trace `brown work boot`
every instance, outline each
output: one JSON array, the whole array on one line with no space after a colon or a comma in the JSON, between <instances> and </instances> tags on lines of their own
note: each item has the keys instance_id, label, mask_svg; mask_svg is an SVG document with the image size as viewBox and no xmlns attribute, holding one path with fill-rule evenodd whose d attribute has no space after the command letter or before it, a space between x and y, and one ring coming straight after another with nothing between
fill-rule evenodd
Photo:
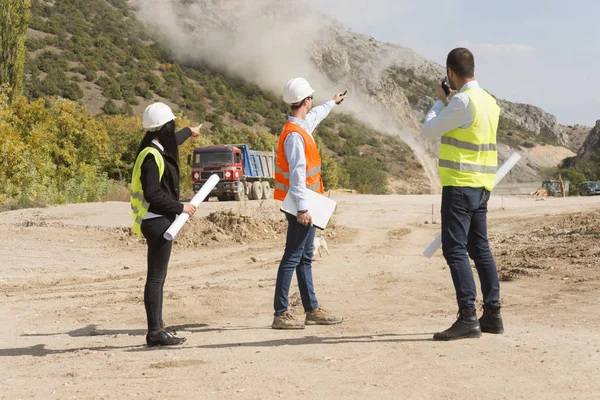
<instances>
[{"instance_id":1,"label":"brown work boot","mask_svg":"<svg viewBox=\"0 0 600 400\"><path fill-rule=\"evenodd\" d=\"M298 320L297 317L288 311L286 311L282 314L274 317L272 325L272 329L305 329L305 324Z\"/></svg>"},{"instance_id":2,"label":"brown work boot","mask_svg":"<svg viewBox=\"0 0 600 400\"><path fill-rule=\"evenodd\" d=\"M329 325L338 324L342 322L344 318L333 315L329 312L322 308L317 309L306 312L305 325Z\"/></svg>"}]
</instances>

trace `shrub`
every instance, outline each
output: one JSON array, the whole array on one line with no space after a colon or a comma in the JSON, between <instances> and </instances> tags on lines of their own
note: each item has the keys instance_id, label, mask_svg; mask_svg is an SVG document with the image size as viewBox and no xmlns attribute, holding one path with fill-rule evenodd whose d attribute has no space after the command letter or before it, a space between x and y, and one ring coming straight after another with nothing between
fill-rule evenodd
<instances>
[{"instance_id":1,"label":"shrub","mask_svg":"<svg viewBox=\"0 0 600 400\"><path fill-rule=\"evenodd\" d=\"M352 188L356 189L359 193L368 194L387 194L387 175L382 171L380 166L377 161L369 157L352 157L347 159L344 166L349 176L349 181Z\"/></svg>"},{"instance_id":2,"label":"shrub","mask_svg":"<svg viewBox=\"0 0 600 400\"><path fill-rule=\"evenodd\" d=\"M122 110L114 103L112 99L109 98L106 102L102 108L103 112L108 115L118 115L122 113Z\"/></svg>"}]
</instances>

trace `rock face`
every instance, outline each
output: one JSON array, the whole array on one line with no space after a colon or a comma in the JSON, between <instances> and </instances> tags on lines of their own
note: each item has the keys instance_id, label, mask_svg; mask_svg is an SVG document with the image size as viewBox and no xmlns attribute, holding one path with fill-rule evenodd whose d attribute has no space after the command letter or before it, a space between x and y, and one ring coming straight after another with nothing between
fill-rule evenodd
<instances>
[{"instance_id":1,"label":"rock face","mask_svg":"<svg viewBox=\"0 0 600 400\"><path fill-rule=\"evenodd\" d=\"M591 157L594 152L600 149L600 120L597 120L595 125L590 132L587 137L583 145L579 151L577 155L582 158L587 159Z\"/></svg>"},{"instance_id":2,"label":"rock face","mask_svg":"<svg viewBox=\"0 0 600 400\"><path fill-rule=\"evenodd\" d=\"M513 121L521 128L531 132L536 133L545 138L555 142L562 146L568 147L569 138L563 127L558 122L555 116L544 111L538 107L526 104L517 103L513 103L503 100L499 100L499 104L502 110L502 115L506 118Z\"/></svg>"},{"instance_id":3,"label":"rock face","mask_svg":"<svg viewBox=\"0 0 600 400\"><path fill-rule=\"evenodd\" d=\"M571 150L577 153L582 147L592 128L592 127L577 124L575 125L562 125L563 130L567 133L568 139L569 139L567 147Z\"/></svg>"},{"instance_id":4,"label":"rock face","mask_svg":"<svg viewBox=\"0 0 600 400\"><path fill-rule=\"evenodd\" d=\"M349 32L340 25L334 22L326 29L321 37L313 43L311 51L312 58L316 65L330 80L339 84L354 88L353 93L362 92L369 102L377 103L393 116L403 126L409 130L416 132L420 130L420 121L416 118L401 79L386 72L391 67L399 67L405 70L412 70L417 76L444 76L440 66L420 56L412 50L401 46L381 43L368 36Z\"/></svg>"}]
</instances>

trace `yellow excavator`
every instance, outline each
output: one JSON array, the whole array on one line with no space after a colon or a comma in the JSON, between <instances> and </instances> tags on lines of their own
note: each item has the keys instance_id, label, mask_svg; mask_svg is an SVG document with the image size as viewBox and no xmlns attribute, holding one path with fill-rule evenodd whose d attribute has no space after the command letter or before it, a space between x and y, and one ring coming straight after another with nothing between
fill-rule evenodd
<instances>
[{"instance_id":1,"label":"yellow excavator","mask_svg":"<svg viewBox=\"0 0 600 400\"><path fill-rule=\"evenodd\" d=\"M569 190L569 183L567 180L566 182L562 180L561 175L558 175L558 179L554 180L544 181L541 188L531 194L535 197L567 197Z\"/></svg>"}]
</instances>

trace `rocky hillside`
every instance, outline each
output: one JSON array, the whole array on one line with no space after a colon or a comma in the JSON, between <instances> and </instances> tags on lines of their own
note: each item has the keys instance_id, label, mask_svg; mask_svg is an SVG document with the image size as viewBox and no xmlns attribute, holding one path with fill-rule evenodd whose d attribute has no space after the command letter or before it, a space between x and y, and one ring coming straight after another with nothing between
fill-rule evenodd
<instances>
[{"instance_id":1,"label":"rocky hillside","mask_svg":"<svg viewBox=\"0 0 600 400\"><path fill-rule=\"evenodd\" d=\"M563 130L566 132L569 139L567 147L574 152L579 152L589 134L592 129L592 127L576 124L576 125L562 126Z\"/></svg>"},{"instance_id":2,"label":"rocky hillside","mask_svg":"<svg viewBox=\"0 0 600 400\"><path fill-rule=\"evenodd\" d=\"M579 188L580 183L586 181L600 181L600 120L598 120L593 128L589 132L586 139L575 156L565 158L561 163L557 172L562 174L563 179L571 181L572 187ZM572 194L579 194L578 189ZM574 127L576 131L578 127Z\"/></svg>"},{"instance_id":3,"label":"rocky hillside","mask_svg":"<svg viewBox=\"0 0 600 400\"><path fill-rule=\"evenodd\" d=\"M318 95L347 87L352 97L343 107L364 122L364 126L351 119L336 119L330 127L325 126L324 145L330 154L343 165L347 158L369 156L402 193L436 191L435 144L422 143L418 133L426 111L433 102L436 82L445 74L444 68L403 46L379 42L368 36L350 32L334 20L284 0L257 0L251 4L240 0L34 0L34 22L29 34L28 92L31 98L56 95L83 102L94 113L139 115L145 106L155 100L164 101L198 119L205 120L213 133L229 127L256 129L277 134L285 115L285 108L278 99L281 85L290 75L306 75L321 89ZM561 155L574 146L567 131L558 124L555 117L534 106L500 100L503 111L499 134L501 160L515 150L523 152L525 159L509 179L519 181L538 180L538 169L557 165L559 161L551 157L528 161L528 153L540 146L549 146ZM401 138L412 150L412 154L399 142L387 142L380 132ZM309 40L305 46L293 47L299 28Z\"/></svg>"},{"instance_id":4,"label":"rocky hillside","mask_svg":"<svg viewBox=\"0 0 600 400\"><path fill-rule=\"evenodd\" d=\"M600 150L600 120L598 120L587 136L587 137L577 154L580 158L588 160L592 157L592 155Z\"/></svg>"}]
</instances>

